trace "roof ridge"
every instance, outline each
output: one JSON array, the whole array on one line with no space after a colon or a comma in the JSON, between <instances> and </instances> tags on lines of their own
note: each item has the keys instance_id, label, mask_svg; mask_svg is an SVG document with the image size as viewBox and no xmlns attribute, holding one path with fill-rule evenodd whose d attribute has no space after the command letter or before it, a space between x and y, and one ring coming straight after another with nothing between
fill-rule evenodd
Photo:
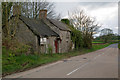
<instances>
[{"instance_id":1,"label":"roof ridge","mask_svg":"<svg viewBox=\"0 0 120 80\"><path fill-rule=\"evenodd\" d=\"M46 25L48 26L50 26L43 21L45 20L40 20ZM60 34L58 34L53 30L49 27L48 28L50 29L55 33L58 35Z\"/></svg>"},{"instance_id":2,"label":"roof ridge","mask_svg":"<svg viewBox=\"0 0 120 80\"><path fill-rule=\"evenodd\" d=\"M21 20L25 23L30 30L33 30L31 31L40 36L46 37L45 36L49 37L47 36L60 36L58 34L53 31L53 30L48 27L48 25L47 25L41 20L31 19L23 16L23 18L21 15Z\"/></svg>"},{"instance_id":3,"label":"roof ridge","mask_svg":"<svg viewBox=\"0 0 120 80\"><path fill-rule=\"evenodd\" d=\"M64 30L64 31L71 31L69 28L69 27L67 27L68 26L60 21L58 21L54 19L51 19L54 20L54 22L49 19L48 19L50 21L50 23L52 23L55 26L61 30ZM55 24L54 22L56 22ZM61 25L61 27L59 25ZM57 22L58 22L58 25ZM61 24L63 24L61 25ZM63 26L62 26L63 25Z\"/></svg>"}]
</instances>

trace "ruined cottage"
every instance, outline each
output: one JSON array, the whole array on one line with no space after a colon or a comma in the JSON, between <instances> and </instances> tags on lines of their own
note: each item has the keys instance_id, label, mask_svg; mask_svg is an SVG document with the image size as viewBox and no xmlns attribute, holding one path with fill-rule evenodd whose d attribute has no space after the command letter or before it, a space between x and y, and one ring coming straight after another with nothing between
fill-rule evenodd
<instances>
[{"instance_id":1,"label":"ruined cottage","mask_svg":"<svg viewBox=\"0 0 120 80\"><path fill-rule=\"evenodd\" d=\"M12 25L12 23L16 23L15 19L17 18L15 17L18 17L17 22L16 32L15 36L18 40L18 41L26 44L31 45L35 52L36 51L40 53L47 53L49 48L52 48L52 53L63 53L68 52L71 48L71 39L70 32L71 32L67 25L66 25L60 21L59 21L52 19L47 18L47 10L40 10L39 15L39 19L33 19L25 17L21 15L19 10L17 11L16 12L16 8L19 9L15 6L14 5L13 11L13 15L11 17L9 21L9 25Z\"/></svg>"}]
</instances>

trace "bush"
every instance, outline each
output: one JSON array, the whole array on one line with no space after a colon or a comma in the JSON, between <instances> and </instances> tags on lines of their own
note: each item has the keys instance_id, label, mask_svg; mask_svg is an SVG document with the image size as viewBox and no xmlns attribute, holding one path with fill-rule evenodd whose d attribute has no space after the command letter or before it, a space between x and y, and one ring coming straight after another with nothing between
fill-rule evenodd
<instances>
[{"instance_id":1,"label":"bush","mask_svg":"<svg viewBox=\"0 0 120 80\"><path fill-rule=\"evenodd\" d=\"M120 44L119 42L118 47L120 50Z\"/></svg>"},{"instance_id":2,"label":"bush","mask_svg":"<svg viewBox=\"0 0 120 80\"><path fill-rule=\"evenodd\" d=\"M90 48L88 49L92 48L92 38L91 40L90 35L84 35L83 40L84 43L83 47L86 48Z\"/></svg>"},{"instance_id":3,"label":"bush","mask_svg":"<svg viewBox=\"0 0 120 80\"><path fill-rule=\"evenodd\" d=\"M71 31L71 39L75 46L75 49L79 49L79 48L83 47L83 37L82 32L76 29L71 25L70 26L70 21L67 19L62 19L61 21L66 24L67 24Z\"/></svg>"},{"instance_id":4,"label":"bush","mask_svg":"<svg viewBox=\"0 0 120 80\"><path fill-rule=\"evenodd\" d=\"M92 36L90 34L84 35L83 32L82 32L79 30L75 28L71 25L70 26L70 21L67 19L62 19L61 21L66 24L68 25L68 26L71 30L71 37L72 41L74 44L75 45L75 49L77 49L77 50L84 47L87 48L92 48L92 40L90 36Z\"/></svg>"},{"instance_id":5,"label":"bush","mask_svg":"<svg viewBox=\"0 0 120 80\"><path fill-rule=\"evenodd\" d=\"M71 28L71 38L73 42L75 45L75 49L79 49L79 48L83 47L83 40L82 33L74 28L72 26Z\"/></svg>"},{"instance_id":6,"label":"bush","mask_svg":"<svg viewBox=\"0 0 120 80\"><path fill-rule=\"evenodd\" d=\"M50 53L52 57L52 46L48 45L48 49L47 52L49 55Z\"/></svg>"},{"instance_id":7,"label":"bush","mask_svg":"<svg viewBox=\"0 0 120 80\"><path fill-rule=\"evenodd\" d=\"M17 55L22 54L22 53L29 54L30 52L31 46L27 45L24 44L17 41L17 39L12 39L8 37L6 38L4 38L2 42L2 46L8 50L10 50L10 53ZM5 55L7 53L8 54L6 51Z\"/></svg>"}]
</instances>

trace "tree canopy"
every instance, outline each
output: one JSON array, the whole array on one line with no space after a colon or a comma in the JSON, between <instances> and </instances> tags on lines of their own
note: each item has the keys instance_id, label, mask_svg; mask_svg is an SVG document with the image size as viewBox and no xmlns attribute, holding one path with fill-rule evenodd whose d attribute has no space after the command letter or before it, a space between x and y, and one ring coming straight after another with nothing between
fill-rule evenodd
<instances>
[{"instance_id":1,"label":"tree canopy","mask_svg":"<svg viewBox=\"0 0 120 80\"><path fill-rule=\"evenodd\" d=\"M114 35L113 32L114 31L108 28L105 28L101 30L100 35L101 39L106 43L111 40Z\"/></svg>"},{"instance_id":2,"label":"tree canopy","mask_svg":"<svg viewBox=\"0 0 120 80\"><path fill-rule=\"evenodd\" d=\"M14 26L15 27L8 25L8 21L9 19L13 14L14 9L13 9L15 5L18 5L20 10L20 14L29 18L36 18L34 19L39 18L39 11L43 9L46 9L47 11L47 17L51 19L51 18L58 19L60 18L60 15L57 15L54 11L54 6L55 8L54 3L47 2L44 0L39 1L41 2L2 2L2 24L4 35L8 36L12 36L10 35L11 33L11 28L14 28L12 32L15 34L16 27ZM17 25L17 21L16 23L15 25ZM16 21L18 20L14 20Z\"/></svg>"},{"instance_id":3,"label":"tree canopy","mask_svg":"<svg viewBox=\"0 0 120 80\"><path fill-rule=\"evenodd\" d=\"M85 14L83 10L76 10L72 12L70 12L72 13L68 12L69 18L70 23L75 29L80 31L82 35L80 36L82 36L84 45L82 46L89 48L93 47L92 46L92 43L93 35L98 32L98 31L101 26L97 23L96 22L94 18L92 18Z\"/></svg>"}]
</instances>

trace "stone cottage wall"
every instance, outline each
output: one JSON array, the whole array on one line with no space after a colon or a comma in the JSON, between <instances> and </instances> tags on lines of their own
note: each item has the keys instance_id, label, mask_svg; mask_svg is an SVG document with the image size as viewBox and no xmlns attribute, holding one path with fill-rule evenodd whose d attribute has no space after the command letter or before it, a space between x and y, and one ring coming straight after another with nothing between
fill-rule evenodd
<instances>
[{"instance_id":1,"label":"stone cottage wall","mask_svg":"<svg viewBox=\"0 0 120 80\"><path fill-rule=\"evenodd\" d=\"M42 53L46 53L47 51L47 44L41 44L40 49L41 54Z\"/></svg>"},{"instance_id":2,"label":"stone cottage wall","mask_svg":"<svg viewBox=\"0 0 120 80\"><path fill-rule=\"evenodd\" d=\"M61 36L62 37L62 41L60 43L60 52L63 53L68 52L70 49L71 40L70 33L69 31L64 31L60 30Z\"/></svg>"},{"instance_id":3,"label":"stone cottage wall","mask_svg":"<svg viewBox=\"0 0 120 80\"><path fill-rule=\"evenodd\" d=\"M52 53L55 53L55 49L54 42L56 38L57 37L51 36L53 37L47 37L47 42L43 44L40 44L39 48L37 49L40 49L41 54L42 53L48 53L48 49L50 45L52 48Z\"/></svg>"},{"instance_id":4,"label":"stone cottage wall","mask_svg":"<svg viewBox=\"0 0 120 80\"><path fill-rule=\"evenodd\" d=\"M34 51L35 51L37 47L36 42L37 36L35 36L29 28L20 20L19 19L17 29L15 37L16 37L18 41L32 46Z\"/></svg>"},{"instance_id":5,"label":"stone cottage wall","mask_svg":"<svg viewBox=\"0 0 120 80\"><path fill-rule=\"evenodd\" d=\"M46 19L44 19L44 21L46 24L47 25L55 32L58 34L60 34L59 28L58 28L52 24Z\"/></svg>"},{"instance_id":6,"label":"stone cottage wall","mask_svg":"<svg viewBox=\"0 0 120 80\"><path fill-rule=\"evenodd\" d=\"M51 38L50 36L47 40L48 42L46 43L52 47L52 52L55 53L55 43L54 43L56 39L56 37L52 36Z\"/></svg>"},{"instance_id":7,"label":"stone cottage wall","mask_svg":"<svg viewBox=\"0 0 120 80\"><path fill-rule=\"evenodd\" d=\"M47 20L45 20L46 24L54 31L59 34L59 35L62 40L63 41L57 41L59 42L58 46L59 44L59 51L58 49L59 53L61 53L68 52L70 48L71 44L71 36L69 31L65 31L61 30L52 24ZM55 52L55 42L54 44L54 54ZM67 35L68 37L68 41L66 41L67 39ZM53 40L55 40L54 38Z\"/></svg>"}]
</instances>

